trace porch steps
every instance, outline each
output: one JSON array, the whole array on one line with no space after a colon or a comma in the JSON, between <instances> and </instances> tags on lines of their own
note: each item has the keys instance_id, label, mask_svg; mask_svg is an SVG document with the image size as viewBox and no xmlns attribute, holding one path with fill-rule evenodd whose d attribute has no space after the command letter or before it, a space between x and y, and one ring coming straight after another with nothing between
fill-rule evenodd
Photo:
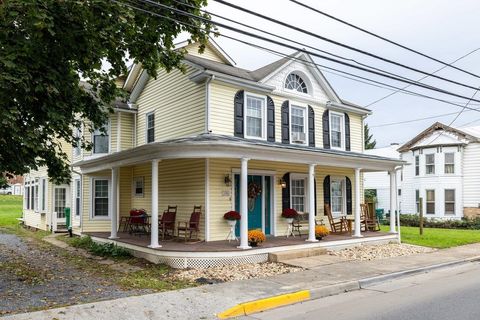
<instances>
[{"instance_id":1,"label":"porch steps","mask_svg":"<svg viewBox=\"0 0 480 320\"><path fill-rule=\"evenodd\" d=\"M284 251L271 253L268 254L268 261L273 262L283 262L289 260L300 258L304 258L309 257L323 255L327 253L327 249L323 248L308 248L304 249L300 249Z\"/></svg>"}]
</instances>

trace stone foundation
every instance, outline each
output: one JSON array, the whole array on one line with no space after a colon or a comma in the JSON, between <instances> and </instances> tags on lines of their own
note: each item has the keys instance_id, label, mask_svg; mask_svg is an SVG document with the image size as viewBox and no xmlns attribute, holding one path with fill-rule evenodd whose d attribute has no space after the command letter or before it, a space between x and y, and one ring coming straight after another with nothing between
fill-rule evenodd
<instances>
[{"instance_id":1,"label":"stone foundation","mask_svg":"<svg viewBox=\"0 0 480 320\"><path fill-rule=\"evenodd\" d=\"M463 213L465 218L473 218L480 217L480 208L476 207L464 207L464 211Z\"/></svg>"}]
</instances>

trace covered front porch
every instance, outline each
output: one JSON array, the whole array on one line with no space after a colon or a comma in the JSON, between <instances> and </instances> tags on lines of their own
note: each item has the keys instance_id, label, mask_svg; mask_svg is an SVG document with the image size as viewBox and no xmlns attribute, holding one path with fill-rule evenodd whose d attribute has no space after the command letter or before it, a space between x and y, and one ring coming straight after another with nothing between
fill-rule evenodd
<instances>
[{"instance_id":1,"label":"covered front porch","mask_svg":"<svg viewBox=\"0 0 480 320\"><path fill-rule=\"evenodd\" d=\"M319 221L331 227L324 211L324 204L335 206L334 215L347 217L352 223L354 238L371 238L368 232L361 232L362 171L390 171L391 180L392 212L396 212L396 193L395 170L402 162L395 160L356 153L268 143L254 142L242 139L209 135L202 135L198 137L155 143L96 159L86 160L76 164L84 175L84 184L92 188L87 192L81 231L82 235L101 233L98 239L104 239L107 231L109 240L130 245L132 240L146 245L156 253L158 248L163 252L195 252L204 248L224 247L219 252L259 251L248 246L248 229L260 229L269 236L261 250L283 246L317 244L315 236L315 226ZM159 235L159 222L163 211L169 205L179 206L178 220L187 221L194 205L200 205L202 209L199 237L202 242L195 244L178 243L166 241ZM149 215L149 234L138 238L119 232L120 217L126 217L130 208L146 208ZM288 224L281 216L283 209L294 207L305 216L304 237L285 238ZM107 194L107 183L110 190L108 214L98 217L92 214L96 209L94 194L98 178ZM229 210L237 210L242 215L236 230L239 241L224 246L229 228L222 215ZM138 181L143 181L141 197L137 197L131 188ZM390 216L390 232L396 239L396 218L394 214ZM252 202L249 187L252 182L261 190ZM331 235L330 240L352 241L349 235Z\"/></svg>"}]
</instances>

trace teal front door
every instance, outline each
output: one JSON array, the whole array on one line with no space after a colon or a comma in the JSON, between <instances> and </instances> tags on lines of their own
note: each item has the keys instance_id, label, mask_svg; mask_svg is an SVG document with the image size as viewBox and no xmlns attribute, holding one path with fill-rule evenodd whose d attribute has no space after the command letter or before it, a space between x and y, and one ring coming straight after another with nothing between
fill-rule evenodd
<instances>
[{"instance_id":1,"label":"teal front door","mask_svg":"<svg viewBox=\"0 0 480 320\"><path fill-rule=\"evenodd\" d=\"M249 190L263 190L257 194L255 198L248 198L248 229L258 229L262 230L262 215L264 216L265 222L265 233L270 234L270 207L269 203L266 205L262 202L270 202L270 177L265 177L266 182L264 187L263 184L263 176L249 175L247 185ZM240 212L240 178L238 174L235 177L235 210ZM236 235L239 236L240 232L240 223L236 223ZM261 194L265 191L265 195ZM266 212L262 212L264 208Z\"/></svg>"}]
</instances>

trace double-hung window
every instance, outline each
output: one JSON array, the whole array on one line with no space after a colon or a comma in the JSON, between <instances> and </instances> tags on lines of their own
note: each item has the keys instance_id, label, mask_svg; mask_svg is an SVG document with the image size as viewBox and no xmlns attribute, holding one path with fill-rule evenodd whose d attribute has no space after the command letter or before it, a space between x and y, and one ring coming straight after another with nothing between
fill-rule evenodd
<instances>
[{"instance_id":1,"label":"double-hung window","mask_svg":"<svg viewBox=\"0 0 480 320\"><path fill-rule=\"evenodd\" d=\"M34 209L35 193L34 185L34 181L31 181L30 192L30 206L29 206L32 211Z\"/></svg>"},{"instance_id":2,"label":"double-hung window","mask_svg":"<svg viewBox=\"0 0 480 320\"><path fill-rule=\"evenodd\" d=\"M330 186L331 190L331 207L332 215L337 216L344 214L344 207L345 199L344 194L345 196L344 188L345 184L344 183L344 179L338 179L332 178L331 181Z\"/></svg>"},{"instance_id":3,"label":"double-hung window","mask_svg":"<svg viewBox=\"0 0 480 320\"><path fill-rule=\"evenodd\" d=\"M74 134L74 138L76 145L74 149L74 155L76 156L80 156L81 152L81 130L80 128L76 128Z\"/></svg>"},{"instance_id":4,"label":"double-hung window","mask_svg":"<svg viewBox=\"0 0 480 320\"><path fill-rule=\"evenodd\" d=\"M25 185L24 198L25 196L25 209L30 209L29 203L30 195L29 197L30 191L30 187L28 182L26 182Z\"/></svg>"},{"instance_id":5,"label":"double-hung window","mask_svg":"<svg viewBox=\"0 0 480 320\"><path fill-rule=\"evenodd\" d=\"M435 190L426 190L426 213L429 214L435 214Z\"/></svg>"},{"instance_id":6,"label":"double-hung window","mask_svg":"<svg viewBox=\"0 0 480 320\"><path fill-rule=\"evenodd\" d=\"M330 143L332 148L339 149L344 149L344 115L339 113L337 113L330 111Z\"/></svg>"},{"instance_id":7,"label":"double-hung window","mask_svg":"<svg viewBox=\"0 0 480 320\"><path fill-rule=\"evenodd\" d=\"M454 174L455 172L455 155L452 151L451 153L447 153L443 154L445 155L444 161L445 160L444 166L444 170L445 174Z\"/></svg>"},{"instance_id":8,"label":"double-hung window","mask_svg":"<svg viewBox=\"0 0 480 320\"><path fill-rule=\"evenodd\" d=\"M416 213L420 213L420 192L417 188L415 191L415 195L416 209Z\"/></svg>"},{"instance_id":9,"label":"double-hung window","mask_svg":"<svg viewBox=\"0 0 480 320\"><path fill-rule=\"evenodd\" d=\"M435 174L435 154L433 153L431 154L426 154L425 157L425 162L426 174Z\"/></svg>"},{"instance_id":10,"label":"double-hung window","mask_svg":"<svg viewBox=\"0 0 480 320\"><path fill-rule=\"evenodd\" d=\"M155 115L153 112L146 114L146 137L147 143L150 143L155 141Z\"/></svg>"},{"instance_id":11,"label":"double-hung window","mask_svg":"<svg viewBox=\"0 0 480 320\"><path fill-rule=\"evenodd\" d=\"M81 183L80 179L76 179L75 182L75 214L76 216L80 216L81 208Z\"/></svg>"},{"instance_id":12,"label":"double-hung window","mask_svg":"<svg viewBox=\"0 0 480 320\"><path fill-rule=\"evenodd\" d=\"M93 179L93 217L109 217L109 180L105 179Z\"/></svg>"},{"instance_id":13,"label":"double-hung window","mask_svg":"<svg viewBox=\"0 0 480 320\"><path fill-rule=\"evenodd\" d=\"M41 212L45 212L46 211L47 199L47 195L48 191L47 186L47 178L41 178L40 183L40 210Z\"/></svg>"},{"instance_id":14,"label":"double-hung window","mask_svg":"<svg viewBox=\"0 0 480 320\"><path fill-rule=\"evenodd\" d=\"M291 113L291 142L298 144L306 144L307 140L306 129L307 125L306 118L306 109L302 107L292 105L290 115Z\"/></svg>"},{"instance_id":15,"label":"double-hung window","mask_svg":"<svg viewBox=\"0 0 480 320\"><path fill-rule=\"evenodd\" d=\"M248 138L265 139L266 123L266 101L264 97L256 96L250 94L246 94L246 108L245 127L246 137Z\"/></svg>"},{"instance_id":16,"label":"double-hung window","mask_svg":"<svg viewBox=\"0 0 480 320\"><path fill-rule=\"evenodd\" d=\"M34 210L35 212L39 212L39 178L35 178L34 193Z\"/></svg>"},{"instance_id":17,"label":"double-hung window","mask_svg":"<svg viewBox=\"0 0 480 320\"><path fill-rule=\"evenodd\" d=\"M454 215L455 213L455 190L453 189L445 189L445 215Z\"/></svg>"},{"instance_id":18,"label":"double-hung window","mask_svg":"<svg viewBox=\"0 0 480 320\"><path fill-rule=\"evenodd\" d=\"M133 180L133 192L135 197L143 197L144 195L144 178L142 177L135 177Z\"/></svg>"},{"instance_id":19,"label":"double-hung window","mask_svg":"<svg viewBox=\"0 0 480 320\"><path fill-rule=\"evenodd\" d=\"M303 179L297 178L292 178L291 181L291 205L293 209L300 213L304 213L306 210L306 179L302 178Z\"/></svg>"},{"instance_id":20,"label":"double-hung window","mask_svg":"<svg viewBox=\"0 0 480 320\"><path fill-rule=\"evenodd\" d=\"M101 154L108 153L109 151L109 141L108 126L107 126L103 129L105 130L97 129L95 130L93 134L93 153L96 154Z\"/></svg>"},{"instance_id":21,"label":"double-hung window","mask_svg":"<svg viewBox=\"0 0 480 320\"><path fill-rule=\"evenodd\" d=\"M415 158L415 176L419 176L420 174L420 159L419 155L416 155Z\"/></svg>"}]
</instances>

